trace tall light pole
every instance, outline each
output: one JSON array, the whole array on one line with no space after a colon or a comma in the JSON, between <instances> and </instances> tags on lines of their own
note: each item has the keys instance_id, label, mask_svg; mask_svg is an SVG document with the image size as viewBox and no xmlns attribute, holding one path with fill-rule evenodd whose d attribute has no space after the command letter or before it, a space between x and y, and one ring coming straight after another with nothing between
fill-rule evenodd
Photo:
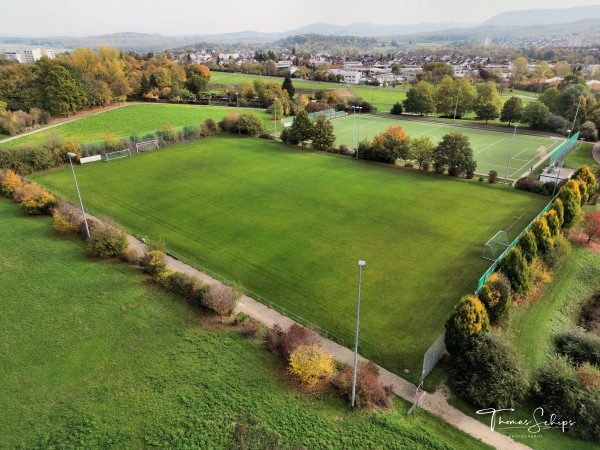
<instances>
[{"instance_id":1,"label":"tall light pole","mask_svg":"<svg viewBox=\"0 0 600 450\"><path fill-rule=\"evenodd\" d=\"M455 122L456 120L457 110L459 98L460 90L460 84L458 87L456 101L455 105L454 116L453 121Z\"/></svg>"},{"instance_id":2,"label":"tall light pole","mask_svg":"<svg viewBox=\"0 0 600 450\"><path fill-rule=\"evenodd\" d=\"M359 155L360 137L360 116L362 108L362 107L359 106L355 108L358 109L359 114L358 115L358 120L357 139L356 154L356 158L357 160Z\"/></svg>"},{"instance_id":3,"label":"tall light pole","mask_svg":"<svg viewBox=\"0 0 600 450\"><path fill-rule=\"evenodd\" d=\"M354 357L353 375L352 384L352 388L351 405L354 409L355 403L356 379L357 373L357 361L358 339L359 324L360 304L361 284L362 270L365 266L366 262L360 259L358 262L359 271L358 280L358 298L356 320L355 342Z\"/></svg>"},{"instance_id":4,"label":"tall light pole","mask_svg":"<svg viewBox=\"0 0 600 450\"><path fill-rule=\"evenodd\" d=\"M277 106L275 102L275 100L273 104L274 114L274 138L276 141L277 123Z\"/></svg>"},{"instance_id":5,"label":"tall light pole","mask_svg":"<svg viewBox=\"0 0 600 450\"><path fill-rule=\"evenodd\" d=\"M582 98L580 95L578 104L574 118L573 124L572 125L571 130L568 130L568 138L569 140L571 136L571 132L574 131L576 121Z\"/></svg>"},{"instance_id":6,"label":"tall light pole","mask_svg":"<svg viewBox=\"0 0 600 450\"><path fill-rule=\"evenodd\" d=\"M240 119L239 102L239 95L236 91L237 115L238 113L238 134L241 135L240 124Z\"/></svg>"},{"instance_id":7,"label":"tall light pole","mask_svg":"<svg viewBox=\"0 0 600 450\"><path fill-rule=\"evenodd\" d=\"M352 140L352 149L356 150L355 141L355 137L356 119L356 106L352 106L353 112L353 124L352 133L353 131Z\"/></svg>"},{"instance_id":8,"label":"tall light pole","mask_svg":"<svg viewBox=\"0 0 600 450\"><path fill-rule=\"evenodd\" d=\"M514 126L514 130L512 143L510 149L509 158L507 164L504 180L504 186L506 185L509 167L512 156L512 153L514 145L517 127L518 125L515 124Z\"/></svg>"},{"instance_id":9,"label":"tall light pole","mask_svg":"<svg viewBox=\"0 0 600 450\"><path fill-rule=\"evenodd\" d=\"M74 170L74 167L72 161L72 157L76 157L76 154L72 152L68 152L67 155L69 158L70 163L75 183L78 196L80 203L81 208L85 226L87 238L89 239L90 237L90 233L86 216L79 189L78 184Z\"/></svg>"}]
</instances>

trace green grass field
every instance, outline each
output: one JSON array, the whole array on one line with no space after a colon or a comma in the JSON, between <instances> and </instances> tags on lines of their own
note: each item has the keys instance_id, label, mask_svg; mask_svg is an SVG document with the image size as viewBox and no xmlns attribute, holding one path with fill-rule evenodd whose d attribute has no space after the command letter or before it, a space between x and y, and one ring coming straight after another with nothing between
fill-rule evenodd
<instances>
[{"instance_id":1,"label":"green grass field","mask_svg":"<svg viewBox=\"0 0 600 450\"><path fill-rule=\"evenodd\" d=\"M0 330L2 337L0 356L0 448L54 449L241 448L242 443L234 434L245 436L247 448L362 448L483 449L487 447L420 409L411 418L406 415L409 404L397 398L390 413L352 412L341 399L329 392L319 396L303 395L285 381L282 367L257 341L244 340L231 326L218 326L179 299L158 289L136 270L121 263L89 261L82 241L55 238L48 217L26 217L14 203L0 198L0 274Z\"/></svg>"},{"instance_id":2,"label":"green grass field","mask_svg":"<svg viewBox=\"0 0 600 450\"><path fill-rule=\"evenodd\" d=\"M412 138L423 136L430 136L436 143L441 140L442 136L453 131L458 131L468 136L473 149L474 157L477 162L477 173L486 174L492 170L496 170L500 177L504 177L513 139L513 134L509 132L500 132L464 127L456 127L446 123L430 122L364 115L360 115L360 137L358 127L358 115L350 115L333 120L337 139L336 145L346 144L351 149L353 143L366 138L370 140L376 135L391 126L401 126L408 134ZM508 179L517 179L539 160L537 149L544 145L547 149L547 155L563 141L547 137L519 134L517 129L508 174Z\"/></svg>"},{"instance_id":3,"label":"green grass field","mask_svg":"<svg viewBox=\"0 0 600 450\"><path fill-rule=\"evenodd\" d=\"M371 164L338 155L304 151L267 140L220 137L145 154L115 162L77 167L77 175L86 208L110 215L135 233L154 239L163 236L171 250L232 280L242 281L245 287L342 337L348 346L353 337L356 295L357 260L366 259L361 318L361 352L399 374L409 368L408 379L418 380L423 354L443 330L444 323L461 294L472 292L489 262L481 258L483 244L501 228L514 237L548 201L544 197L506 189L499 186ZM61 195L76 199L71 171L64 169L31 178Z\"/></svg>"},{"instance_id":4,"label":"green grass field","mask_svg":"<svg viewBox=\"0 0 600 450\"><path fill-rule=\"evenodd\" d=\"M113 110L62 125L45 131L4 143L0 143L0 146L9 147L28 142L43 142L45 136L49 133L56 133L67 139L71 139L79 143L91 142L102 140L105 134L113 134L119 137L127 137L134 133L140 135L159 130L166 124L171 124L175 126L182 126L203 123L208 117L218 122L231 111L236 111L236 108L196 106L167 104L137 104ZM272 122L271 116L263 110L254 110L266 121Z\"/></svg>"}]
</instances>

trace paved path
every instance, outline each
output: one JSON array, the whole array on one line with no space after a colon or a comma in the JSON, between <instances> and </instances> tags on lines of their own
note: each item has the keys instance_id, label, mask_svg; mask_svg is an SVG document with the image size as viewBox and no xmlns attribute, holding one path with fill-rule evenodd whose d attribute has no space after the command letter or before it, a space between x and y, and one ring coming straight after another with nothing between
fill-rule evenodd
<instances>
[{"instance_id":1,"label":"paved path","mask_svg":"<svg viewBox=\"0 0 600 450\"><path fill-rule=\"evenodd\" d=\"M529 449L529 447L519 443L504 435L493 431L487 426L468 416L448 403L443 393L439 388L434 394L426 393L419 404L422 408L439 417L472 436L498 449L505 450L517 450ZM269 327L278 324L285 328L295 323L293 320L247 296L243 296L235 312L245 313ZM413 384L394 374L380 367L380 379L384 384L393 386L395 394L411 402L415 401L417 387ZM319 342L335 359L348 364L353 364L353 351L319 335ZM218 284L219 281L174 258L167 256L166 261L168 269L182 272L197 277L209 285ZM133 236L129 236L129 242L132 247L143 253L145 244ZM358 360L364 360L360 355Z\"/></svg>"},{"instance_id":2,"label":"paved path","mask_svg":"<svg viewBox=\"0 0 600 450\"><path fill-rule=\"evenodd\" d=\"M592 156L594 160L595 160L597 164L600 164L600 141L595 143L593 148L592 151Z\"/></svg>"}]
</instances>

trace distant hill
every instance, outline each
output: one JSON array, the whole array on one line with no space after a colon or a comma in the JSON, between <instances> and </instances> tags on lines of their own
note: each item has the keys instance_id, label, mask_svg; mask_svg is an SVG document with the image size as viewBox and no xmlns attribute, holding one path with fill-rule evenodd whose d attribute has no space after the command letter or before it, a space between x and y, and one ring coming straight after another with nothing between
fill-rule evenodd
<instances>
[{"instance_id":1,"label":"distant hill","mask_svg":"<svg viewBox=\"0 0 600 450\"><path fill-rule=\"evenodd\" d=\"M519 11L511 11L502 13L491 18L484 22L481 26L522 26L541 25L562 24L580 21L582 20L600 18L600 5L593 5L591 6L586 6L556 9L538 9Z\"/></svg>"}]
</instances>

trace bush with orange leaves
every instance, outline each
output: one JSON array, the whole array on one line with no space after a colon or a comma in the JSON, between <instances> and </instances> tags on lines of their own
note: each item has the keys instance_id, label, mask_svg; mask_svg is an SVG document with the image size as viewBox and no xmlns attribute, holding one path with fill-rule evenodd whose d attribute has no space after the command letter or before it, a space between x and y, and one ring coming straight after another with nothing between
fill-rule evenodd
<instances>
[{"instance_id":1,"label":"bush with orange leaves","mask_svg":"<svg viewBox=\"0 0 600 450\"><path fill-rule=\"evenodd\" d=\"M0 187L2 194L8 198L12 198L15 192L22 187L23 183L22 178L11 170L9 170L4 173L0 175Z\"/></svg>"},{"instance_id":2,"label":"bush with orange leaves","mask_svg":"<svg viewBox=\"0 0 600 450\"><path fill-rule=\"evenodd\" d=\"M17 203L20 203L21 207L25 209L26 212L33 215L50 214L50 210L57 204L57 199L51 194L43 189L35 183L27 184L15 191L13 198Z\"/></svg>"}]
</instances>

